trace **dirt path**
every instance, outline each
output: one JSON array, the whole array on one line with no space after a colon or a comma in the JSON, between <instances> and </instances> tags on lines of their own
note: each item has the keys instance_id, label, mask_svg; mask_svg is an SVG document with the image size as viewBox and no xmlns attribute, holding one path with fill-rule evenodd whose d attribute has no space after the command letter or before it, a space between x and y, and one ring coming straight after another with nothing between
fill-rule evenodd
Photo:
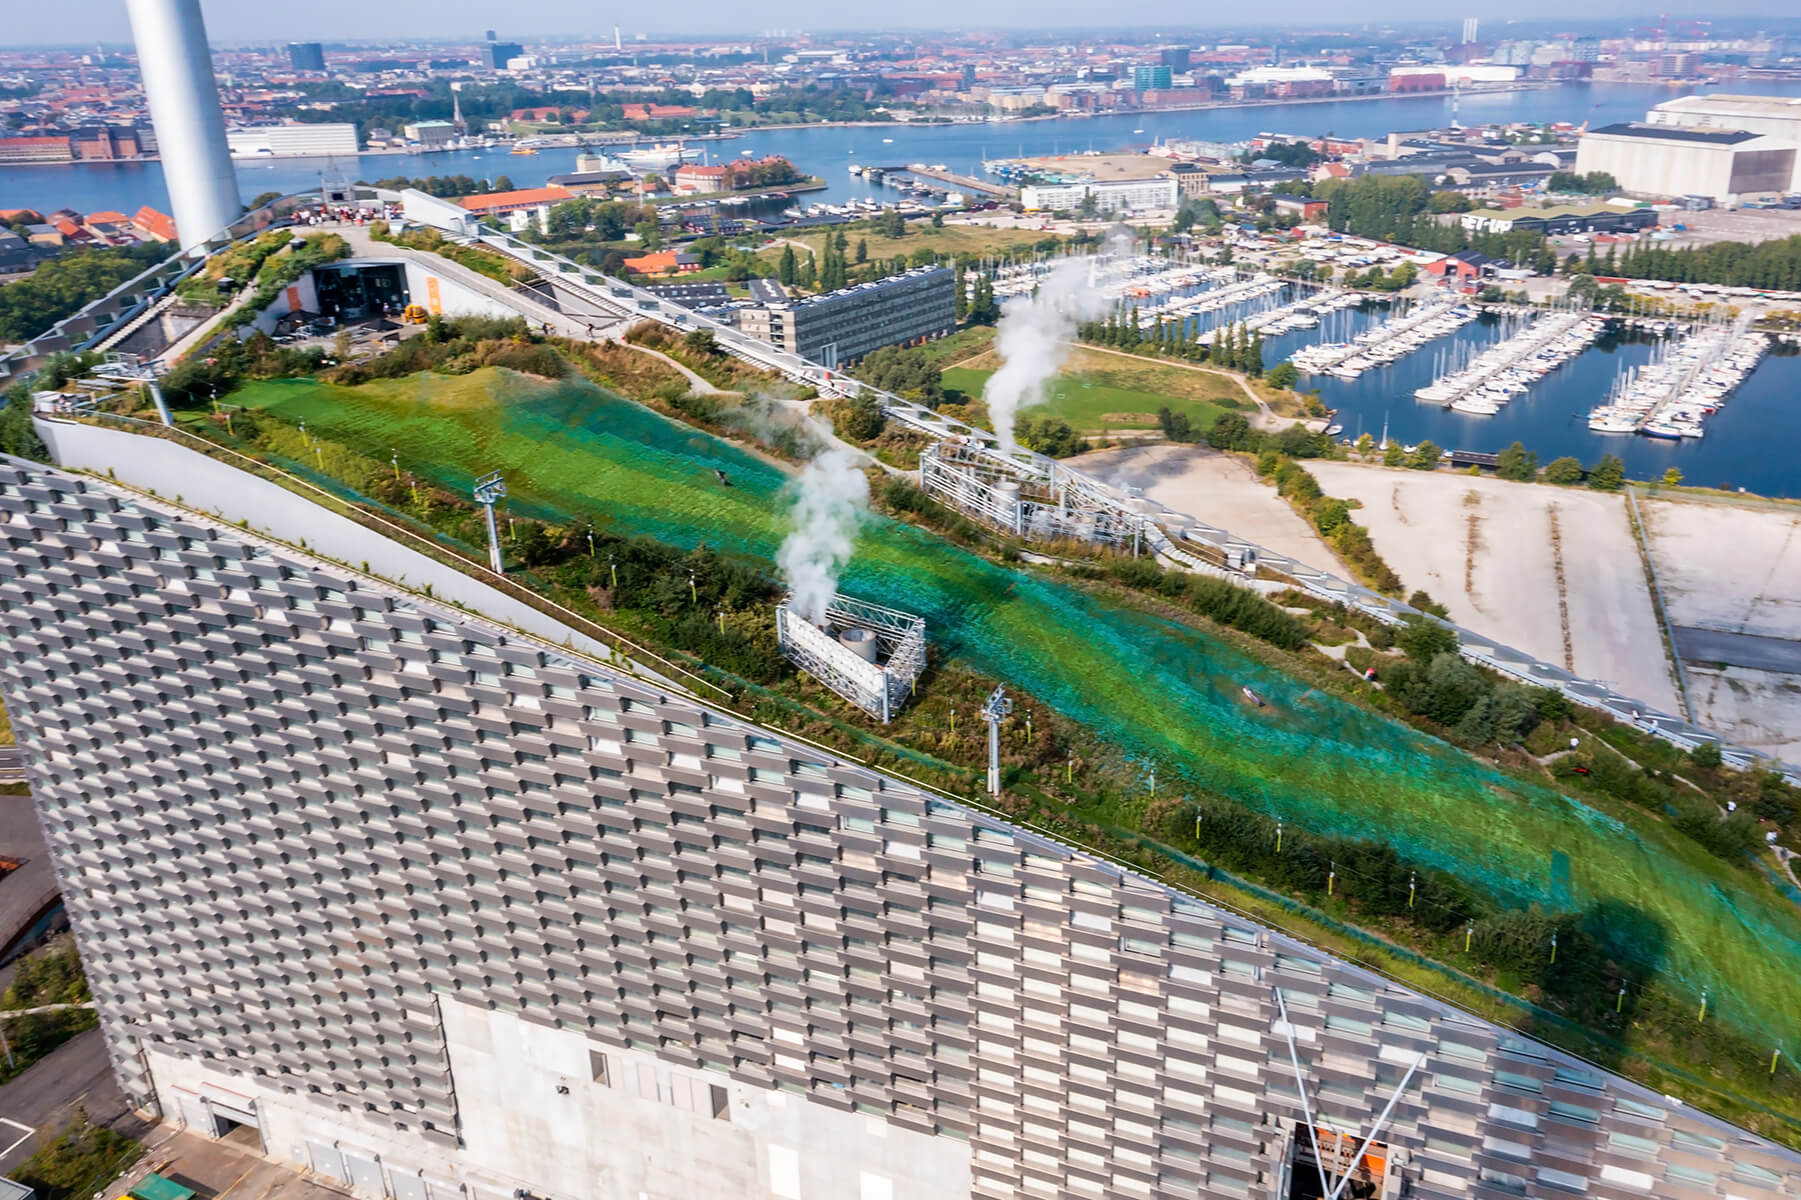
<instances>
[{"instance_id":1,"label":"dirt path","mask_svg":"<svg viewBox=\"0 0 1801 1200\"><path fill-rule=\"evenodd\" d=\"M701 395L714 395L737 394L725 389L719 388L691 369L670 356L653 348L626 341L621 338L615 340L620 344L636 351L653 357L674 368L686 378L693 393Z\"/></svg>"}]
</instances>

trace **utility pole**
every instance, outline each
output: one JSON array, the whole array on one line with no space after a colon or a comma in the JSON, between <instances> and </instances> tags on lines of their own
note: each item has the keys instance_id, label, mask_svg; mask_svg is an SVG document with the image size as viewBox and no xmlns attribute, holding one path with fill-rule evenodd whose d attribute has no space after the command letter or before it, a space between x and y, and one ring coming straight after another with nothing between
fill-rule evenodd
<instances>
[{"instance_id":1,"label":"utility pole","mask_svg":"<svg viewBox=\"0 0 1801 1200\"><path fill-rule=\"evenodd\" d=\"M990 795L998 796L1000 789L999 737L999 724L1012 710L1012 703L1005 693L1004 686L998 686L981 707L980 716L988 723L988 790Z\"/></svg>"},{"instance_id":2,"label":"utility pole","mask_svg":"<svg viewBox=\"0 0 1801 1200\"><path fill-rule=\"evenodd\" d=\"M490 554L490 567L497 574L504 574L504 567L494 514L494 504L507 496L507 489L499 471L494 471L477 479L473 487L474 500L483 507Z\"/></svg>"}]
</instances>

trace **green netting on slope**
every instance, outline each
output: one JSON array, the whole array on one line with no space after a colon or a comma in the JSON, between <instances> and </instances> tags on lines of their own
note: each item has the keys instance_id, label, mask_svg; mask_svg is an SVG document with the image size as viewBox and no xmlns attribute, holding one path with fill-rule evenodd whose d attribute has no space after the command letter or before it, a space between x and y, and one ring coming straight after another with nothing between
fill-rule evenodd
<instances>
[{"instance_id":1,"label":"green netting on slope","mask_svg":"<svg viewBox=\"0 0 1801 1200\"><path fill-rule=\"evenodd\" d=\"M1387 839L1412 858L1451 870L1506 901L1564 907L1611 901L1662 933L1654 954L1675 980L1711 991L1710 1011L1775 1038L1801 1033L1791 980L1801 959L1801 915L1771 891L1745 892L1738 878L1687 841L1673 841L1649 820L1632 827L1547 789L1524 786L1433 738L1320 693L1190 629L1138 612L1113 610L1076 589L991 564L910 526L878 519L865 529L842 589L924 615L937 648L1031 693L1135 754L1180 766L1205 785L1311 830ZM460 487L488 469L505 471L513 511L560 520L593 517L599 526L769 559L782 537L782 472L743 451L583 384L546 385L492 370L450 380L410 379L343 391L304 381L256 385L238 396L383 460L394 449L407 467ZM1254 710L1238 696L1246 684L1265 696L1270 707ZM715 467L727 471L733 486L718 486Z\"/></svg>"}]
</instances>

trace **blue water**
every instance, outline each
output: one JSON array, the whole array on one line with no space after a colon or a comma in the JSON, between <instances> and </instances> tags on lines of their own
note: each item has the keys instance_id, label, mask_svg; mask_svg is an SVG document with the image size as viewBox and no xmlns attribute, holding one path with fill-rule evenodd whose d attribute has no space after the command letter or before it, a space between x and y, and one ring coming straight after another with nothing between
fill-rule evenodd
<instances>
[{"instance_id":1,"label":"blue water","mask_svg":"<svg viewBox=\"0 0 1801 1200\"><path fill-rule=\"evenodd\" d=\"M1399 363L1350 382L1322 376L1310 381L1347 427L1379 435L1386 414L1392 436L1409 443L1428 438L1446 448L1495 451L1518 439L1546 460L1567 453L1589 464L1606 452L1621 454L1634 478L1655 477L1674 464L1690 483L1746 489L1772 495L1801 497L1801 359L1771 357L1723 410L1709 421L1703 441L1675 443L1592 435L1578 417L1603 398L1619 367L1644 360L1649 349L1631 344L1591 350L1494 417L1467 416L1417 404L1411 392L1430 380L1434 350L1448 338ZM1453 119L1448 97L1392 99L929 127L812 128L755 132L709 145L716 156L781 154L827 182L827 190L807 197L831 202L894 195L848 174L848 164L942 163L957 171L978 174L984 157L1124 149L1165 138L1236 142L1263 132L1377 137L1391 130L1442 127ZM495 151L361 156L354 161L292 160L242 163L238 172L245 199L267 191L293 192L317 187L322 170L364 179L439 174L508 175L518 187L540 185L548 176L573 170L578 151L569 147L518 157ZM160 163L0 167L0 207L133 210L142 203L168 210ZM1463 97L1456 114L1463 123L1561 120L1598 124L1640 117L1652 105L1679 93L1659 87L1569 84L1538 90ZM1332 326L1271 340L1264 361L1274 364L1304 342L1347 334ZM1760 92L1801 96L1801 83L1758 84ZM1492 340L1494 331L1470 327L1458 339Z\"/></svg>"},{"instance_id":2,"label":"blue water","mask_svg":"<svg viewBox=\"0 0 1801 1200\"><path fill-rule=\"evenodd\" d=\"M984 157L1116 150L1179 137L1231 143L1267 131L1295 134L1375 137L1390 131L1444 127L1453 119L1451 99L1390 97L1379 100L1272 105L1192 111L923 127L810 128L756 132L710 145L721 156L780 154L828 182L827 202L884 192L848 175L848 164L900 165L912 162L943 163L957 171L977 174ZM317 187L322 168L370 181L397 175L468 174L483 178L505 173L520 187L540 185L550 175L573 171L578 150L566 147L521 157L493 151L359 156L356 160L245 161L237 169L245 200L265 191L293 192ZM168 210L160 163L0 166L0 208L18 207L133 210L142 203ZM1544 89L1463 97L1455 116L1464 123L1563 120L1596 124L1642 117L1647 107L1681 93L1650 86L1566 84ZM1801 83L1758 84L1759 93L1801 95Z\"/></svg>"}]
</instances>

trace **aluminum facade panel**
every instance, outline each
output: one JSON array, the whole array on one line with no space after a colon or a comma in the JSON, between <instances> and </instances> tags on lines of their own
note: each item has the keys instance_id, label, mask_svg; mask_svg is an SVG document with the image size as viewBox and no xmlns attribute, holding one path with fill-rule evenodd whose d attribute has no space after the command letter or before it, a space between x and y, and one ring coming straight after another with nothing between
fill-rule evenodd
<instances>
[{"instance_id":1,"label":"aluminum facade panel","mask_svg":"<svg viewBox=\"0 0 1801 1200\"><path fill-rule=\"evenodd\" d=\"M425 1141L454 1142L460 1121L435 995L448 994L676 1063L803 1091L815 1101L971 1142L978 1195L1270 1195L1299 1108L1274 990L1283 990L1315 1112L1347 1129L1366 1129L1417 1054L1425 1055L1385 1135L1412 1196L1499 1195L1482 1178L1522 1177L1527 1194L1558 1194L1537 1167L1582 1177L1595 1197L1646 1195L1601 1173L1619 1157L1669 1195L1668 1162L1712 1171L1743 1197L1794 1194L1801 1182L1797 1156L1126 871L601 665L96 482L29 465L0 465L0 676L118 1072L132 1095L149 1093L136 1045L207 1062Z\"/></svg>"}]
</instances>

